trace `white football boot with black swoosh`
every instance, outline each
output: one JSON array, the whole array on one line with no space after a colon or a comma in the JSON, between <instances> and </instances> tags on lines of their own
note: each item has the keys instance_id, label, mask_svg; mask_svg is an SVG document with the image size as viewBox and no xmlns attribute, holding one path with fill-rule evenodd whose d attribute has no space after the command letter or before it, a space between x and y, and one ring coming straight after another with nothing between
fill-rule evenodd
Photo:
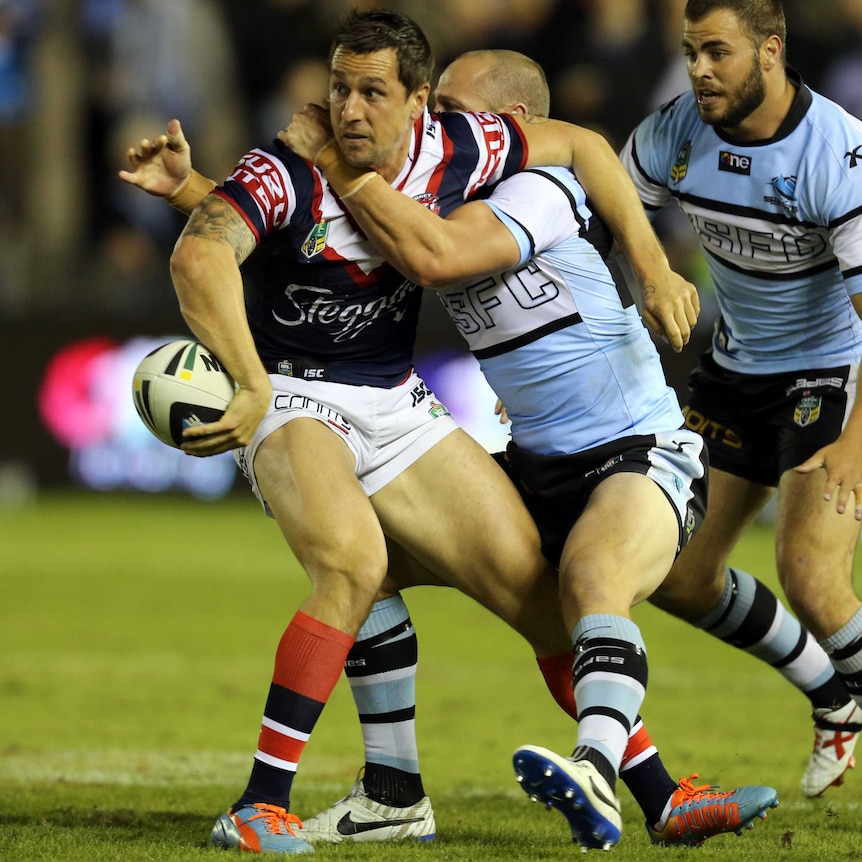
<instances>
[{"instance_id":1,"label":"white football boot with black swoosh","mask_svg":"<svg viewBox=\"0 0 862 862\"><path fill-rule=\"evenodd\" d=\"M408 839L420 841L432 841L436 835L436 824L430 799L426 796L410 807L393 807L370 799L366 793L361 777L353 786L349 794L335 803L328 809L303 821L302 838L311 843L339 843L345 841L398 841Z\"/></svg>"}]
</instances>

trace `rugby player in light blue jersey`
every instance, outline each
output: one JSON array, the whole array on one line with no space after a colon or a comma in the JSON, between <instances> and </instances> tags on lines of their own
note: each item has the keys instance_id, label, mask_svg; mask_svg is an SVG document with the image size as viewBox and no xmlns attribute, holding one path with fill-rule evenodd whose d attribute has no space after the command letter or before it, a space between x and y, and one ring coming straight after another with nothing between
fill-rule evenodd
<instances>
[{"instance_id":1,"label":"rugby player in light blue jersey","mask_svg":"<svg viewBox=\"0 0 862 862\"><path fill-rule=\"evenodd\" d=\"M574 837L584 848L612 846L619 838L622 824L614 786L646 687L646 650L629 609L653 591L698 525L704 502L702 438L681 429L683 419L676 396L666 383L658 353L625 286L614 278L606 262L613 243L578 182L568 170L550 168L525 171L497 185L489 196L461 207L444 220L382 183L368 183L344 202L365 232L393 265L419 283L436 289L495 391L506 402L513 433L505 462L538 525L547 557L559 568L562 613L575 648L573 683L579 721L577 748L570 758L541 747L525 746L514 753L515 771L527 793L564 813ZM750 787L716 794L715 790L639 776L635 767L622 773L642 807L648 782L656 809L646 817L653 841L699 844L709 836L748 825L778 799L772 788ZM511 52L479 51L463 55L442 74L436 96L438 109L527 112L515 83L532 61ZM298 151L312 156L326 139L326 116L310 106L289 127L285 140ZM305 825L313 832L350 810L350 796ZM329 161L325 171L336 189L346 165ZM704 806L718 817L682 816ZM308 130L318 128L325 136L316 140Z\"/></svg>"},{"instance_id":2,"label":"rugby player in light blue jersey","mask_svg":"<svg viewBox=\"0 0 862 862\"><path fill-rule=\"evenodd\" d=\"M706 521L653 598L654 603L771 663L811 699L816 743L801 784L802 794L815 797L844 780L862 724L862 605L851 580L862 515L862 412L855 398L862 336L862 122L805 85L798 73L786 67L784 15L779 0L689 0L685 7L682 45L693 90L660 107L636 128L620 155L649 214L675 201L687 215L700 242L714 284L720 311L711 344L691 375L685 426L704 435L710 454L710 501ZM762 583L726 562L739 538L777 489L776 560L779 578L792 611L819 642L821 651Z\"/></svg>"}]
</instances>

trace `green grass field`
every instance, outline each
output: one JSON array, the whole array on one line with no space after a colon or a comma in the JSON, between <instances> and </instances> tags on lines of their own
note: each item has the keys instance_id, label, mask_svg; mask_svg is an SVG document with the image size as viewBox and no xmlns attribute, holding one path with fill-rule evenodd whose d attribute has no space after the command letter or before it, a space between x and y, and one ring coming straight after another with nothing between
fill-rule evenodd
<instances>
[{"instance_id":1,"label":"green grass field","mask_svg":"<svg viewBox=\"0 0 862 862\"><path fill-rule=\"evenodd\" d=\"M0 513L0 860L193 860L226 858L206 845L213 819L243 790L256 740L276 642L309 588L273 523L263 516L250 494L215 503L169 498L66 494L46 497L21 509ZM579 858L561 815L531 804L512 779L511 752L527 741L568 752L575 730L546 693L528 647L488 613L449 589L418 588L404 593L420 638L418 730L426 789L434 802L439 839L431 845L361 845L318 848L317 858L377 860L527 860ZM697 850L654 848L648 842L639 810L621 784L625 834L608 858L621 860L708 859L739 860L862 860L862 773L819 800L805 800L796 789L813 740L806 700L766 666L645 605L637 613L650 653L650 688L642 714L673 775L701 774L700 783L768 783L778 788L782 805L743 836L719 836ZM361 740L347 683L341 680L306 750L294 788L292 810L309 816L347 792L362 761ZM771 530L758 526L739 548L734 561L775 586Z\"/></svg>"}]
</instances>

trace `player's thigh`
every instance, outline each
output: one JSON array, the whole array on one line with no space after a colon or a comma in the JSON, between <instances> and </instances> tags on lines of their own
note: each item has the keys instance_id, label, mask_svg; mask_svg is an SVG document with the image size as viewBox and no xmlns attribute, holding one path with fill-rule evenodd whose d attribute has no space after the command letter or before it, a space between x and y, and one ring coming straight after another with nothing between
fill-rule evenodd
<instances>
[{"instance_id":1,"label":"player's thigh","mask_svg":"<svg viewBox=\"0 0 862 862\"><path fill-rule=\"evenodd\" d=\"M560 578L564 612L569 623L573 613L579 616L589 613L609 613L627 614L631 606L647 597L665 577L673 562L679 542L680 528L677 514L664 492L653 480L640 473L617 473L602 481L591 494L588 504L570 532L561 558Z\"/></svg>"},{"instance_id":2,"label":"player's thigh","mask_svg":"<svg viewBox=\"0 0 862 862\"><path fill-rule=\"evenodd\" d=\"M860 535L860 523L854 519L852 506L843 514L836 513L834 501L827 502L823 498L824 477L821 471L804 475L788 470L781 477L776 517L776 558L779 577L792 608L817 638L825 638L843 626L860 606L853 585L853 561Z\"/></svg>"},{"instance_id":3,"label":"player's thigh","mask_svg":"<svg viewBox=\"0 0 862 862\"><path fill-rule=\"evenodd\" d=\"M541 553L538 532L518 493L506 475L482 447L460 429L447 436L373 497L372 501L386 533L439 579L486 603L496 594L528 592L539 578L546 574L547 565Z\"/></svg>"},{"instance_id":4,"label":"player's thigh","mask_svg":"<svg viewBox=\"0 0 862 862\"><path fill-rule=\"evenodd\" d=\"M386 558L385 541L374 510L356 477L353 454L344 442L322 422L311 418L297 418L287 423L268 436L260 446L255 457L254 470L261 492L295 555L316 586L324 578L343 578L371 583L378 588L385 574Z\"/></svg>"}]
</instances>

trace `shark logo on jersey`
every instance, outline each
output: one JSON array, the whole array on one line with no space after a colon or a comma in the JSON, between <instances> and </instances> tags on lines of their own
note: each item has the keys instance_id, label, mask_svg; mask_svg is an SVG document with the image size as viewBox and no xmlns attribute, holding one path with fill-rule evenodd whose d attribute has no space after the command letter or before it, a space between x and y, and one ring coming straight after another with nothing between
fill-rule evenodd
<instances>
[{"instance_id":1,"label":"shark logo on jersey","mask_svg":"<svg viewBox=\"0 0 862 862\"><path fill-rule=\"evenodd\" d=\"M849 158L848 170L856 167L860 160L862 160L862 145L860 145L849 151L844 154L845 158Z\"/></svg>"},{"instance_id":2,"label":"shark logo on jersey","mask_svg":"<svg viewBox=\"0 0 862 862\"><path fill-rule=\"evenodd\" d=\"M795 216L798 211L798 205L796 197L796 190L797 176L786 177L780 174L778 177L774 177L771 182L771 187L775 194L764 196L764 200L769 203L780 205L789 215Z\"/></svg>"},{"instance_id":3,"label":"shark logo on jersey","mask_svg":"<svg viewBox=\"0 0 862 862\"><path fill-rule=\"evenodd\" d=\"M719 155L718 170L750 176L751 172L752 159L750 157L727 151L721 151Z\"/></svg>"},{"instance_id":4,"label":"shark logo on jersey","mask_svg":"<svg viewBox=\"0 0 862 862\"><path fill-rule=\"evenodd\" d=\"M794 413L794 422L802 428L819 420L822 400L820 396L808 396L800 399L797 404Z\"/></svg>"},{"instance_id":5,"label":"shark logo on jersey","mask_svg":"<svg viewBox=\"0 0 862 862\"><path fill-rule=\"evenodd\" d=\"M678 183L686 176L688 164L691 152L691 141L686 141L682 146L677 154L675 162L670 173L670 179L674 184Z\"/></svg>"},{"instance_id":6,"label":"shark logo on jersey","mask_svg":"<svg viewBox=\"0 0 862 862\"><path fill-rule=\"evenodd\" d=\"M311 231L301 246L301 250L306 258L311 258L322 252L325 247L329 228L328 224L328 220L324 218L321 222L317 223Z\"/></svg>"}]
</instances>

